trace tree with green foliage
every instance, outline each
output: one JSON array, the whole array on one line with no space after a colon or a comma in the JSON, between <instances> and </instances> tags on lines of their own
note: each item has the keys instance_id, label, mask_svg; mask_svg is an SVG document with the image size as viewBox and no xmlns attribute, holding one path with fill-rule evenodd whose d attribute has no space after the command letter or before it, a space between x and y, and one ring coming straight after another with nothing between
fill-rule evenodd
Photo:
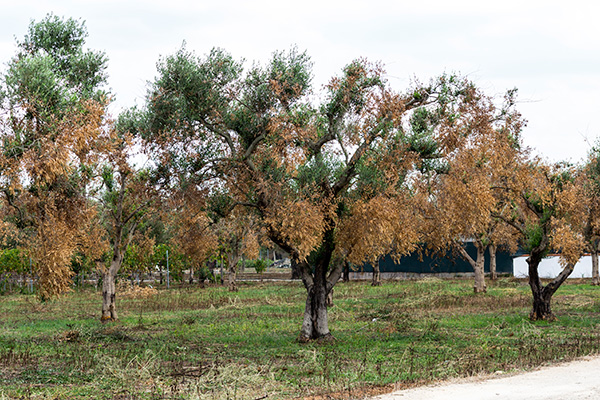
<instances>
[{"instance_id":1,"label":"tree with green foliage","mask_svg":"<svg viewBox=\"0 0 600 400\"><path fill-rule=\"evenodd\" d=\"M339 279L345 259L358 260L372 259L389 252L404 254L415 249L419 238L414 195L407 179L417 160L428 157L436 146L426 146L430 137L417 137L405 122L416 109L428 108L438 117L437 126L444 125L460 102L467 100L471 84L455 77L443 77L425 85L418 85L404 94L394 92L385 81L382 68L362 60L353 61L326 87L321 104L316 104L311 89L311 62L307 55L294 49L288 52L276 52L266 65L255 64L245 73L242 65L223 50L215 49L205 57L199 57L183 48L175 54L161 60L158 65L158 76L151 86L147 101L147 113L142 120L149 151L170 180L205 187L225 187L231 195L236 207L241 206L253 211L270 239L302 265L302 277L307 293L305 313L300 336L301 340L321 339L331 337L327 320L327 296ZM452 145L450 139L438 146Z\"/></svg>"},{"instance_id":2,"label":"tree with green foliage","mask_svg":"<svg viewBox=\"0 0 600 400\"><path fill-rule=\"evenodd\" d=\"M452 128L460 133L455 139L461 142L449 155L440 159L444 164L444 168L427 168L424 172L426 177L421 181L432 194L428 203L427 220L428 224L426 241L431 251L443 254L450 250L457 253L472 266L474 274L474 293L486 292L484 264L487 248L493 256L495 246L500 245L516 249L516 239L511 229L494 217L505 206L501 198L496 197L496 189L503 180L507 171L512 172L521 155L519 136L524 122L515 108L514 89L505 96L502 106L496 106L496 99L487 96L480 91L473 91L473 100L463 107L454 119ZM476 256L472 257L465 249L465 242L472 242L476 250Z\"/></svg>"},{"instance_id":3,"label":"tree with green foliage","mask_svg":"<svg viewBox=\"0 0 600 400\"><path fill-rule=\"evenodd\" d=\"M600 242L600 148L598 144L592 148L584 165L582 175L586 209L586 215L585 236L587 247L592 259L592 285L596 286L600 285L600 271L599 264Z\"/></svg>"},{"instance_id":4,"label":"tree with green foliage","mask_svg":"<svg viewBox=\"0 0 600 400\"><path fill-rule=\"evenodd\" d=\"M238 291L237 275L241 262L244 258L258 258L260 249L258 237L260 227L254 214L247 209L235 207L235 200L225 192L215 192L208 198L207 205L207 215L211 220L210 231L214 234L218 244L218 251L226 254L227 264L227 285L229 291Z\"/></svg>"},{"instance_id":5,"label":"tree with green foliage","mask_svg":"<svg viewBox=\"0 0 600 400\"><path fill-rule=\"evenodd\" d=\"M27 255L23 250L16 248L7 248L0 251L0 281L6 282L7 277L14 276L20 276L22 282L25 275L30 274L29 261Z\"/></svg>"},{"instance_id":6,"label":"tree with green foliage","mask_svg":"<svg viewBox=\"0 0 600 400\"><path fill-rule=\"evenodd\" d=\"M0 127L2 150L0 157L1 192L7 219L19 230L24 232L20 245L29 249L40 281L40 297L46 298L62 293L70 287L72 273L70 267L71 259L76 252L83 252L95 258L101 250L101 233L94 224L95 208L87 199L87 191L96 174L95 169L106 145L105 112L109 99L104 87L106 83L106 55L84 48L87 31L83 22L71 19L64 19L51 14L38 22L32 22L23 40L17 42L17 54L11 59L1 80L0 97L3 118Z\"/></svg>"},{"instance_id":7,"label":"tree with green foliage","mask_svg":"<svg viewBox=\"0 0 600 400\"><path fill-rule=\"evenodd\" d=\"M153 189L149 171L136 168L133 164L132 158L130 153L135 139L132 133L136 130L131 128L131 116L127 113L123 113L115 125L111 140L111 150L108 154L101 174L102 184L98 200L101 207L102 219L105 230L109 239L111 255L109 266L102 269L102 290L103 300L101 321L113 321L117 319L115 279L125 261L131 271L136 271L148 269L154 243L153 238L146 234L140 232L140 227L146 220L158 195Z\"/></svg>"},{"instance_id":8,"label":"tree with green foliage","mask_svg":"<svg viewBox=\"0 0 600 400\"><path fill-rule=\"evenodd\" d=\"M556 318L551 309L551 298L573 271L585 248L585 238L584 234L586 217L580 170L573 166L565 163L548 165L538 160L522 159L522 163L515 163L511 172L507 171L497 188L498 192L506 206L494 215L513 227L519 235L522 247L530 254L527 259L530 285L533 299L532 310L529 317L533 320L545 320L552 321ZM563 270L553 279L544 286L539 273L539 264L553 251L559 254Z\"/></svg>"}]
</instances>

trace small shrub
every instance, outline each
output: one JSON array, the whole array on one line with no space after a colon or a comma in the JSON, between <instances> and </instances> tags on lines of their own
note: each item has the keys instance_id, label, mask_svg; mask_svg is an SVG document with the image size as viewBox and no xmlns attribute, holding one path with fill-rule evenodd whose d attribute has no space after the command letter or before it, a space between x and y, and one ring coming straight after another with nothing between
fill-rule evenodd
<instances>
[{"instance_id":1,"label":"small shrub","mask_svg":"<svg viewBox=\"0 0 600 400\"><path fill-rule=\"evenodd\" d=\"M257 259L255 260L250 260L247 266L255 269L256 273L260 274L264 273L269 266L273 263L271 260L267 259Z\"/></svg>"}]
</instances>

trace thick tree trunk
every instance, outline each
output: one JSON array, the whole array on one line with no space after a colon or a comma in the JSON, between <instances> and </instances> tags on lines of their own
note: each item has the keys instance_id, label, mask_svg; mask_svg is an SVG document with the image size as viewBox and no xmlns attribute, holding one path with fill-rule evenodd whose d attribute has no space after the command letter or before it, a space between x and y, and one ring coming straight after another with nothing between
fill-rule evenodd
<instances>
[{"instance_id":1,"label":"thick tree trunk","mask_svg":"<svg viewBox=\"0 0 600 400\"><path fill-rule=\"evenodd\" d=\"M551 282L544 287L539 276L538 270L539 264L542 259L542 252L532 251L532 253L527 259L529 267L529 282L533 298L532 310L530 316L530 320L539 320L554 321L556 318L551 309L551 300L553 295L560 286L568 277L573 272L574 266L570 264L564 267L560 274Z\"/></svg>"},{"instance_id":2,"label":"thick tree trunk","mask_svg":"<svg viewBox=\"0 0 600 400\"><path fill-rule=\"evenodd\" d=\"M346 261L344 263L343 269L343 273L342 278L343 282L349 282L350 280L350 263Z\"/></svg>"},{"instance_id":3,"label":"thick tree trunk","mask_svg":"<svg viewBox=\"0 0 600 400\"><path fill-rule=\"evenodd\" d=\"M474 268L475 277L474 288L474 293L484 293L488 290L485 284L485 273L484 269L485 257L485 247L481 244L477 244L477 257Z\"/></svg>"},{"instance_id":4,"label":"thick tree trunk","mask_svg":"<svg viewBox=\"0 0 600 400\"><path fill-rule=\"evenodd\" d=\"M496 268L497 264L496 257L496 249L497 251L496 245L492 244L489 245L490 263L490 279L493 281L497 280L497 273Z\"/></svg>"},{"instance_id":5,"label":"thick tree trunk","mask_svg":"<svg viewBox=\"0 0 600 400\"><path fill-rule=\"evenodd\" d=\"M327 301L327 289L325 284L312 285L314 286L307 290L307 298L305 308L304 318L300 336L300 341L304 342L316 339L320 340L329 338L331 335L328 326Z\"/></svg>"},{"instance_id":6,"label":"thick tree trunk","mask_svg":"<svg viewBox=\"0 0 600 400\"><path fill-rule=\"evenodd\" d=\"M115 274L112 273L113 269L111 266L102 276L102 296L103 300L102 307L102 312L101 321L104 322L113 321L117 320L116 301Z\"/></svg>"},{"instance_id":7,"label":"thick tree trunk","mask_svg":"<svg viewBox=\"0 0 600 400\"><path fill-rule=\"evenodd\" d=\"M113 253L113 257L109 269L102 273L103 278L102 289L102 294L103 300L101 321L105 322L117 320L116 303L116 295L115 278L122 264L124 256L123 252L117 250Z\"/></svg>"},{"instance_id":8,"label":"thick tree trunk","mask_svg":"<svg viewBox=\"0 0 600 400\"><path fill-rule=\"evenodd\" d=\"M238 289L236 279L236 270L235 266L230 266L228 270L228 274L227 279L228 277L228 284L227 282L228 289L230 292L234 292L238 291Z\"/></svg>"},{"instance_id":9,"label":"thick tree trunk","mask_svg":"<svg viewBox=\"0 0 600 400\"><path fill-rule=\"evenodd\" d=\"M598 252L595 248L591 253L592 263L592 283L590 283L594 286L599 286L600 284L599 262L598 256Z\"/></svg>"},{"instance_id":10,"label":"thick tree trunk","mask_svg":"<svg viewBox=\"0 0 600 400\"><path fill-rule=\"evenodd\" d=\"M239 260L239 256L233 252L228 255L228 273L227 277L228 285L228 290L232 292L238 291L237 283L236 281L237 265Z\"/></svg>"},{"instance_id":11,"label":"thick tree trunk","mask_svg":"<svg viewBox=\"0 0 600 400\"><path fill-rule=\"evenodd\" d=\"M551 307L551 300L552 294L547 291L542 290L534 292L533 297L533 303L532 310L530 316L530 320L542 320L553 321L557 319L552 312Z\"/></svg>"},{"instance_id":12,"label":"thick tree trunk","mask_svg":"<svg viewBox=\"0 0 600 400\"><path fill-rule=\"evenodd\" d=\"M301 267L299 262L293 258L291 258L291 268L292 274L291 279L302 279L302 274Z\"/></svg>"},{"instance_id":13,"label":"thick tree trunk","mask_svg":"<svg viewBox=\"0 0 600 400\"><path fill-rule=\"evenodd\" d=\"M328 295L339 280L342 274L343 264L341 260L332 262L332 256L334 248L333 230L326 232L324 243L321 249L313 272L310 267L306 262L298 263L301 269L303 282L307 291L307 297L303 322L300 335L300 341L304 342L312 340L326 340L332 337L328 327L327 300Z\"/></svg>"},{"instance_id":14,"label":"thick tree trunk","mask_svg":"<svg viewBox=\"0 0 600 400\"><path fill-rule=\"evenodd\" d=\"M475 242L475 246L477 250L476 260L473 259L464 248L461 243L456 243L456 247L463 257L472 267L474 271L474 293L484 293L488 290L485 284L485 273L484 269L485 257L485 246L479 240Z\"/></svg>"},{"instance_id":15,"label":"thick tree trunk","mask_svg":"<svg viewBox=\"0 0 600 400\"><path fill-rule=\"evenodd\" d=\"M372 281L371 285L374 286L380 286L381 284L379 259L373 264L373 270Z\"/></svg>"}]
</instances>

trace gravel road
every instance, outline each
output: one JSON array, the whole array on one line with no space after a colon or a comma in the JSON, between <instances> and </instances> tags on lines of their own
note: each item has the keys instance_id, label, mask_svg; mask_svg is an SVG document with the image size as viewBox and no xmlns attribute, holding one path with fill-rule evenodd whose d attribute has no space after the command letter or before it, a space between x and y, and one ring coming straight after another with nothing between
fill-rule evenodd
<instances>
[{"instance_id":1,"label":"gravel road","mask_svg":"<svg viewBox=\"0 0 600 400\"><path fill-rule=\"evenodd\" d=\"M533 371L509 376L497 375L490 377L483 377L464 379L438 385L398 391L389 394L378 396L373 400L506 400L600 400L600 357L586 357L572 362L546 367Z\"/></svg>"}]
</instances>

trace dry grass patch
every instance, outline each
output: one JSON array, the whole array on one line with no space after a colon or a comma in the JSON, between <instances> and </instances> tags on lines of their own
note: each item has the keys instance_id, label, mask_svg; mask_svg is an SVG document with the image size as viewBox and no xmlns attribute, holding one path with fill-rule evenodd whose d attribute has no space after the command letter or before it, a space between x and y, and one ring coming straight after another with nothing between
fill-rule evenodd
<instances>
[{"instance_id":1,"label":"dry grass patch","mask_svg":"<svg viewBox=\"0 0 600 400\"><path fill-rule=\"evenodd\" d=\"M0 395L7 398L174 399L319 398L348 399L437 380L534 366L600 351L600 292L588 286L568 284L560 289L554 306L560 320L556 323L532 323L527 319L530 303L527 282L508 280L490 284L487 294L473 294L470 280L428 280L388 282L376 289L365 282L340 283L335 287L334 306L330 310L330 328L336 339L330 342L301 344L297 341L306 293L301 283L243 283L238 293L230 293L223 287L186 288L153 292L146 296L118 296L117 303L121 319L118 323L103 324L99 322L100 293L92 291L74 292L56 301L41 305L31 296L7 296L0 301L0 311L5 316L0 331Z\"/></svg>"}]
</instances>

